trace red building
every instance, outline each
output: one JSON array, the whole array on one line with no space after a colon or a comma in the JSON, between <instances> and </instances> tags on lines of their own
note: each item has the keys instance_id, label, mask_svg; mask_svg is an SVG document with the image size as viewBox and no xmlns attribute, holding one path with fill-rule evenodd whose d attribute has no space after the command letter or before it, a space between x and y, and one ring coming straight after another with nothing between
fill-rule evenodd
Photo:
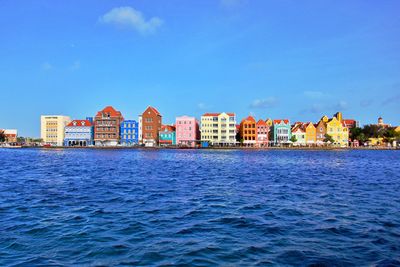
<instances>
[{"instance_id":1,"label":"red building","mask_svg":"<svg viewBox=\"0 0 400 267\"><path fill-rule=\"evenodd\" d=\"M103 110L99 111L95 117L94 122L94 140L96 146L115 146L118 144L120 136L120 124L124 119L121 113L113 108L112 106L106 106Z\"/></svg>"},{"instance_id":2,"label":"red building","mask_svg":"<svg viewBox=\"0 0 400 267\"><path fill-rule=\"evenodd\" d=\"M162 121L162 117L161 115L156 108L152 107L149 106L143 113L140 117L139 122L140 123L139 127L141 130L141 136L142 138L141 143L145 145L146 146L157 146L159 143L159 133L161 129Z\"/></svg>"}]
</instances>

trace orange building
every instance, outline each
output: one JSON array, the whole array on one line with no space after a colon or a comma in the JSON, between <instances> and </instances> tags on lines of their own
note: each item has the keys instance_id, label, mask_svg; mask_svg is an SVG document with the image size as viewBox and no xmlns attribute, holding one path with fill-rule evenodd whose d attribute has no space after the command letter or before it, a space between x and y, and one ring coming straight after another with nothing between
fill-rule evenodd
<instances>
[{"instance_id":1,"label":"orange building","mask_svg":"<svg viewBox=\"0 0 400 267\"><path fill-rule=\"evenodd\" d=\"M245 119L242 120L240 124L240 137L242 141L243 139L243 144L248 146L252 146L256 145L257 141L257 127L256 120L251 116L250 116Z\"/></svg>"}]
</instances>

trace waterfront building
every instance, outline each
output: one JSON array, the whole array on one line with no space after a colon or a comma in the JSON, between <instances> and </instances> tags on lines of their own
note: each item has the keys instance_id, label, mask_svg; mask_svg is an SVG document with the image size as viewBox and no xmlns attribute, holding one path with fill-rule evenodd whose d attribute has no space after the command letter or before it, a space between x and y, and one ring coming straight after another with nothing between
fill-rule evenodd
<instances>
[{"instance_id":1,"label":"waterfront building","mask_svg":"<svg viewBox=\"0 0 400 267\"><path fill-rule=\"evenodd\" d=\"M379 116L377 125L381 127L386 128L391 127L391 124L385 124L382 117L380 117Z\"/></svg>"},{"instance_id":2,"label":"waterfront building","mask_svg":"<svg viewBox=\"0 0 400 267\"><path fill-rule=\"evenodd\" d=\"M129 146L136 145L139 143L139 123L135 120L125 120L121 122L120 131L120 144L125 146Z\"/></svg>"},{"instance_id":3,"label":"waterfront building","mask_svg":"<svg viewBox=\"0 0 400 267\"><path fill-rule=\"evenodd\" d=\"M16 129L0 129L0 132L4 132L3 133L5 137L5 143L15 143L17 142L18 132Z\"/></svg>"},{"instance_id":4,"label":"waterfront building","mask_svg":"<svg viewBox=\"0 0 400 267\"><path fill-rule=\"evenodd\" d=\"M93 145L93 133L94 135L93 127L93 123L88 120L72 120L65 128L65 133L64 146L78 146L83 147L91 145Z\"/></svg>"},{"instance_id":5,"label":"waterfront building","mask_svg":"<svg viewBox=\"0 0 400 267\"><path fill-rule=\"evenodd\" d=\"M303 146L306 145L306 133L305 128L303 123L295 123L291 130L291 135L296 137L296 141L294 143L295 145L299 145Z\"/></svg>"},{"instance_id":6,"label":"waterfront building","mask_svg":"<svg viewBox=\"0 0 400 267\"><path fill-rule=\"evenodd\" d=\"M348 146L349 136L349 132L348 128L343 125L342 120L342 116L341 112L338 112L330 119L326 123L326 133L332 137L334 141L333 144L335 145L342 146L340 147Z\"/></svg>"},{"instance_id":7,"label":"waterfront building","mask_svg":"<svg viewBox=\"0 0 400 267\"><path fill-rule=\"evenodd\" d=\"M141 127L141 131L142 139L139 141L146 146L157 146L159 143L159 133L161 129L162 123L162 117L158 110L153 107L150 106L146 108L146 109L139 118Z\"/></svg>"},{"instance_id":8,"label":"waterfront building","mask_svg":"<svg viewBox=\"0 0 400 267\"><path fill-rule=\"evenodd\" d=\"M243 142L243 145L248 146L255 146L257 142L257 125L256 121L253 116L248 116L248 117L242 120L240 124L240 134L241 142Z\"/></svg>"},{"instance_id":9,"label":"waterfront building","mask_svg":"<svg viewBox=\"0 0 400 267\"><path fill-rule=\"evenodd\" d=\"M162 146L167 146L176 145L176 130L175 126L171 125L162 125L159 134L159 145Z\"/></svg>"},{"instance_id":10,"label":"waterfront building","mask_svg":"<svg viewBox=\"0 0 400 267\"><path fill-rule=\"evenodd\" d=\"M305 123L303 126L305 130L305 141L307 145L312 145L316 143L316 139L317 133L315 125L311 122L307 122L309 123Z\"/></svg>"},{"instance_id":11,"label":"waterfront building","mask_svg":"<svg viewBox=\"0 0 400 267\"><path fill-rule=\"evenodd\" d=\"M63 146L65 135L65 126L70 123L71 120L69 116L59 115L41 115L41 138L44 144L48 145L57 146Z\"/></svg>"},{"instance_id":12,"label":"waterfront building","mask_svg":"<svg viewBox=\"0 0 400 267\"><path fill-rule=\"evenodd\" d=\"M290 123L288 119L279 119L277 120L273 120L272 133L273 140L275 144L289 143L288 142L291 137L291 127Z\"/></svg>"},{"instance_id":13,"label":"waterfront building","mask_svg":"<svg viewBox=\"0 0 400 267\"><path fill-rule=\"evenodd\" d=\"M196 118L187 116L176 117L176 144L179 146L191 147L195 147L197 142L200 138L199 124Z\"/></svg>"},{"instance_id":14,"label":"waterfront building","mask_svg":"<svg viewBox=\"0 0 400 267\"><path fill-rule=\"evenodd\" d=\"M354 128L359 127L359 122L353 119L343 119L342 122L343 125L350 130Z\"/></svg>"},{"instance_id":15,"label":"waterfront building","mask_svg":"<svg viewBox=\"0 0 400 267\"><path fill-rule=\"evenodd\" d=\"M206 113L201 116L201 140L203 144L206 143L223 146L228 145L232 145L236 144L236 117L234 113L224 113Z\"/></svg>"},{"instance_id":16,"label":"waterfront building","mask_svg":"<svg viewBox=\"0 0 400 267\"><path fill-rule=\"evenodd\" d=\"M396 132L400 133L400 126L397 126L395 129Z\"/></svg>"},{"instance_id":17,"label":"waterfront building","mask_svg":"<svg viewBox=\"0 0 400 267\"><path fill-rule=\"evenodd\" d=\"M112 106L106 106L103 110L99 111L95 117L94 122L94 141L96 146L115 146L118 144L120 136L120 124L124 119L120 111L115 110Z\"/></svg>"},{"instance_id":18,"label":"waterfront building","mask_svg":"<svg viewBox=\"0 0 400 267\"><path fill-rule=\"evenodd\" d=\"M326 132L326 123L327 123L329 119L327 116L323 116L320 120L315 126L316 130L316 143L320 145L324 143Z\"/></svg>"},{"instance_id":19,"label":"waterfront building","mask_svg":"<svg viewBox=\"0 0 400 267\"><path fill-rule=\"evenodd\" d=\"M257 129L257 145L260 147L266 147L268 146L269 138L269 131L270 127L268 126L266 122L260 119L257 123L256 125Z\"/></svg>"}]
</instances>

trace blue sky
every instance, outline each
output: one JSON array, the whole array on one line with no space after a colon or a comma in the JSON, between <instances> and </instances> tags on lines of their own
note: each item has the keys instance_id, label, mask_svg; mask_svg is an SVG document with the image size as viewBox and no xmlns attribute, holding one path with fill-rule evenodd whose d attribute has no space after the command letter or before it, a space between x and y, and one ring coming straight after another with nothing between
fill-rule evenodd
<instances>
[{"instance_id":1,"label":"blue sky","mask_svg":"<svg viewBox=\"0 0 400 267\"><path fill-rule=\"evenodd\" d=\"M398 125L400 120L400 2L396 0L375 1L361 0L340 1L320 0L311 1L283 0L276 1L254 0L215 0L189 1L185 0L79 1L30 1L4 0L0 3L0 81L1 103L0 128L17 128L21 136L39 136L40 114L65 114L77 119L92 116L106 105L114 105L128 119L135 119L149 104L157 107L167 123L173 122L175 117L184 114L198 116L205 112L235 112L239 119L251 114L261 118L288 118L292 121L316 121L325 114L330 115L339 110L344 113L344 117L358 119L362 124L375 122L378 116L383 116L386 122Z\"/></svg>"}]
</instances>

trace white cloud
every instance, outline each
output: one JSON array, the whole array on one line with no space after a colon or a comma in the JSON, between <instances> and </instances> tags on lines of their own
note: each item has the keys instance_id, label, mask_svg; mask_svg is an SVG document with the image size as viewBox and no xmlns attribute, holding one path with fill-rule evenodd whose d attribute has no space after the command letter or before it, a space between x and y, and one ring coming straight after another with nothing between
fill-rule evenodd
<instances>
[{"instance_id":1,"label":"white cloud","mask_svg":"<svg viewBox=\"0 0 400 267\"><path fill-rule=\"evenodd\" d=\"M261 108L259 109L267 108L275 107L278 102L278 100L274 97L269 97L265 99L257 99L253 101L250 105L251 108Z\"/></svg>"},{"instance_id":2,"label":"white cloud","mask_svg":"<svg viewBox=\"0 0 400 267\"><path fill-rule=\"evenodd\" d=\"M45 62L41 65L41 69L47 71L51 70L52 69L53 69L52 63L51 65L49 62Z\"/></svg>"},{"instance_id":3,"label":"white cloud","mask_svg":"<svg viewBox=\"0 0 400 267\"><path fill-rule=\"evenodd\" d=\"M142 34L150 33L154 33L163 23L161 19L157 17L153 17L147 20L144 17L141 12L131 7L118 7L112 9L101 17L100 17L99 21L103 23L111 24L122 27L127 27L135 30Z\"/></svg>"}]
</instances>

